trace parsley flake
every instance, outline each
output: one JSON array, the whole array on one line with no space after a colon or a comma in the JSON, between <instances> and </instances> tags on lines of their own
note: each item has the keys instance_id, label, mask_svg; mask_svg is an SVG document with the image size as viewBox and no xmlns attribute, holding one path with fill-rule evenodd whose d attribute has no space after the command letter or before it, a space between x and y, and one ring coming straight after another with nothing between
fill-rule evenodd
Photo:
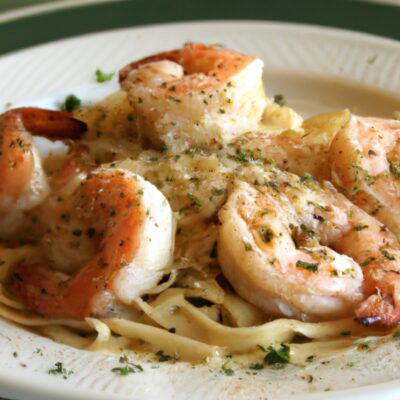
<instances>
[{"instance_id":1,"label":"parsley flake","mask_svg":"<svg viewBox=\"0 0 400 400\"><path fill-rule=\"evenodd\" d=\"M235 374L234 373L233 369L230 368L225 365L227 364L223 364L221 367L221 371L227 376L231 376Z\"/></svg>"},{"instance_id":2,"label":"parsley flake","mask_svg":"<svg viewBox=\"0 0 400 400\"><path fill-rule=\"evenodd\" d=\"M128 363L130 364L123 367L116 367L111 369L111 372L113 372L121 376L125 376L132 373L143 372L143 367L137 364Z\"/></svg>"},{"instance_id":3,"label":"parsley flake","mask_svg":"<svg viewBox=\"0 0 400 400\"><path fill-rule=\"evenodd\" d=\"M159 362L165 362L169 361L173 359L173 357L167 354L165 354L163 350L159 350L156 354L157 357Z\"/></svg>"},{"instance_id":4,"label":"parsley flake","mask_svg":"<svg viewBox=\"0 0 400 400\"><path fill-rule=\"evenodd\" d=\"M386 250L385 249L381 249L379 250L382 255L386 258L391 261L394 261L395 259L395 257Z\"/></svg>"},{"instance_id":5,"label":"parsley flake","mask_svg":"<svg viewBox=\"0 0 400 400\"><path fill-rule=\"evenodd\" d=\"M361 231L368 228L370 226L366 225L357 225L352 228L356 231Z\"/></svg>"},{"instance_id":6,"label":"parsley flake","mask_svg":"<svg viewBox=\"0 0 400 400\"><path fill-rule=\"evenodd\" d=\"M96 75L96 81L99 83L103 83L112 80L113 76L114 76L114 72L110 73L106 73L102 71L99 69L97 69L95 73Z\"/></svg>"},{"instance_id":7,"label":"parsley flake","mask_svg":"<svg viewBox=\"0 0 400 400\"><path fill-rule=\"evenodd\" d=\"M191 206L195 207L200 208L202 205L201 201L195 196L191 193L187 193L187 197L189 201L190 199L191 205Z\"/></svg>"},{"instance_id":8,"label":"parsley flake","mask_svg":"<svg viewBox=\"0 0 400 400\"><path fill-rule=\"evenodd\" d=\"M81 101L79 98L72 94L71 94L67 96L62 107L62 110L68 112L72 113L77 110L80 106L81 105Z\"/></svg>"},{"instance_id":9,"label":"parsley flake","mask_svg":"<svg viewBox=\"0 0 400 400\"><path fill-rule=\"evenodd\" d=\"M53 375L62 375L64 379L67 379L69 375L73 374L75 372L71 371L67 371L62 362L56 362L53 368L52 368L48 370L48 374Z\"/></svg>"},{"instance_id":10,"label":"parsley flake","mask_svg":"<svg viewBox=\"0 0 400 400\"><path fill-rule=\"evenodd\" d=\"M275 103L281 106L285 106L287 103L286 99L285 99L284 95L280 94L275 94L273 98Z\"/></svg>"},{"instance_id":11,"label":"parsley flake","mask_svg":"<svg viewBox=\"0 0 400 400\"><path fill-rule=\"evenodd\" d=\"M318 270L319 264L320 263L310 263L299 260L296 263L296 267L301 268L303 268L310 271L315 272Z\"/></svg>"},{"instance_id":12,"label":"parsley flake","mask_svg":"<svg viewBox=\"0 0 400 400\"><path fill-rule=\"evenodd\" d=\"M272 365L276 365L276 367L281 368L283 367L283 364L290 363L290 349L289 345L281 344L279 348L274 348L273 346L269 346L268 348L268 352L265 357L264 360L267 364Z\"/></svg>"}]
</instances>

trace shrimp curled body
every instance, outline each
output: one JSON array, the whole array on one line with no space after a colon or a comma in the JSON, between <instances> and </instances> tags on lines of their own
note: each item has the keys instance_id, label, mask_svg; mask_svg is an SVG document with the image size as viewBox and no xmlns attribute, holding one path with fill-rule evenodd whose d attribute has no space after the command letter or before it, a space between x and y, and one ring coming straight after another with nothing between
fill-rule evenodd
<instances>
[{"instance_id":1,"label":"shrimp curled body","mask_svg":"<svg viewBox=\"0 0 400 400\"><path fill-rule=\"evenodd\" d=\"M49 188L38 151L33 143L31 135L41 135L50 139L77 138L86 130L86 125L82 122L73 118L72 114L64 112L46 110L34 108L17 108L0 115L0 238L7 237L13 234L23 223L24 213L42 202L49 192Z\"/></svg>"},{"instance_id":2,"label":"shrimp curled body","mask_svg":"<svg viewBox=\"0 0 400 400\"><path fill-rule=\"evenodd\" d=\"M181 149L193 146L207 146L214 143L226 143L247 131L257 129L263 113L266 103L262 80L262 61L254 57L244 55L235 51L216 46L208 46L201 44L189 44L182 48L148 57L128 65L120 71L120 81L123 88L127 91L139 134L145 143L158 147L169 146L176 146Z\"/></svg>"},{"instance_id":3,"label":"shrimp curled body","mask_svg":"<svg viewBox=\"0 0 400 400\"><path fill-rule=\"evenodd\" d=\"M226 204L219 212L221 224L219 233L218 250L219 261L225 276L241 296L271 315L293 317L305 320L324 320L353 315L361 319L372 320L386 326L392 326L400 321L399 285L400 261L400 248L395 236L384 228L382 224L354 205L327 183L321 185L315 181L306 181L291 174L277 172L263 184L256 187L239 181L230 195Z\"/></svg>"},{"instance_id":4,"label":"shrimp curled body","mask_svg":"<svg viewBox=\"0 0 400 400\"><path fill-rule=\"evenodd\" d=\"M118 302L129 304L148 289L156 285L170 261L173 247L174 228L172 212L166 199L154 186L139 176L123 169L114 168L104 169L100 168L87 175L83 174L70 183L63 193L58 193L49 200L46 205L49 220L47 233L43 240L48 253L48 264L42 263L31 264L27 262L17 265L9 283L10 290L30 308L47 317L79 319L92 315L106 316Z\"/></svg>"}]
</instances>

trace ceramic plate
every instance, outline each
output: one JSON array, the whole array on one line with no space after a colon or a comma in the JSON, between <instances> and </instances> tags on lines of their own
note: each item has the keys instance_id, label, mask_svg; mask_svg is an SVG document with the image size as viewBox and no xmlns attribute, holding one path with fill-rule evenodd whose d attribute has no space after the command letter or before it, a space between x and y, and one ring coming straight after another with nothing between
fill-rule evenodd
<instances>
[{"instance_id":1,"label":"ceramic plate","mask_svg":"<svg viewBox=\"0 0 400 400\"><path fill-rule=\"evenodd\" d=\"M159 25L102 32L60 41L18 52L0 58L0 106L37 105L57 108L67 94L75 93L86 103L92 102L117 88L117 80L104 84L95 83L95 70L114 71L128 62L155 52L180 46L187 41L199 41L222 44L259 57L265 61L265 81L268 95L283 94L290 105L305 116L322 111L350 108L361 114L391 116L400 109L400 43L390 40L353 32L291 24L259 22L213 22ZM118 364L118 356L76 350L30 333L5 321L0 321L0 395L22 400L69 399L200 399L204 400L217 399L332 399L396 399L400 397L400 341L393 341L370 351L360 352L355 348L338 357L302 368L290 366L283 370L265 370L257 375L250 375L244 370L228 376L204 366L192 367L186 363L163 364L155 370L151 363L143 364L144 372L123 377L116 376L110 370ZM66 379L48 374L48 369L61 360L67 369L75 371Z\"/></svg>"}]
</instances>

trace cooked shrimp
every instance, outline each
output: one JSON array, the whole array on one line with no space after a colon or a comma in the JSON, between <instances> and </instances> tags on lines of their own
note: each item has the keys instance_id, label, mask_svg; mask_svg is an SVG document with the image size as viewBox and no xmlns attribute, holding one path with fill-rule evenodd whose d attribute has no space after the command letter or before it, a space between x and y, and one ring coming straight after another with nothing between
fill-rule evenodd
<instances>
[{"instance_id":1,"label":"cooked shrimp","mask_svg":"<svg viewBox=\"0 0 400 400\"><path fill-rule=\"evenodd\" d=\"M335 137L330 148L329 157L333 181L352 201L385 224L398 235L400 234L400 121L374 118L364 118L353 116Z\"/></svg>"},{"instance_id":2,"label":"cooked shrimp","mask_svg":"<svg viewBox=\"0 0 400 400\"><path fill-rule=\"evenodd\" d=\"M19 228L24 217L23 213L40 204L48 194L49 189L38 151L32 141L32 135L41 135L51 139L70 138L75 138L85 131L85 124L75 119L69 113L31 108L19 108L8 111L0 116L0 237L7 237Z\"/></svg>"},{"instance_id":3,"label":"cooked shrimp","mask_svg":"<svg viewBox=\"0 0 400 400\"><path fill-rule=\"evenodd\" d=\"M346 110L339 112L323 113L310 118L303 123L302 127L294 125L293 129L289 129L277 134L273 134L269 131L252 133L239 138L234 144L238 151L253 152L253 158L266 159L280 168L286 171L299 175L310 174L318 180L331 180L331 169L328 160L328 152L333 139L338 132L349 120L351 116L350 112Z\"/></svg>"},{"instance_id":4,"label":"cooked shrimp","mask_svg":"<svg viewBox=\"0 0 400 400\"><path fill-rule=\"evenodd\" d=\"M218 258L224 274L239 294L251 303L272 315L294 317L306 320L324 320L356 314L365 321L379 322L383 325L392 325L400 320L396 282L400 282L399 246L394 235L384 229L383 225L338 193L329 183L320 184L310 179L306 180L274 169L262 184L257 187L238 181L226 204L219 212L220 226L218 245Z\"/></svg>"},{"instance_id":5,"label":"cooked shrimp","mask_svg":"<svg viewBox=\"0 0 400 400\"><path fill-rule=\"evenodd\" d=\"M203 44L189 44L180 49L154 55L130 64L120 70L120 81L123 88L127 90L139 134L146 143L159 148L166 146L181 149L191 146L204 146L228 142L247 131L255 130L261 120L266 103L262 80L263 61L251 56L247 56L235 51L216 46L207 46Z\"/></svg>"},{"instance_id":6,"label":"cooked shrimp","mask_svg":"<svg viewBox=\"0 0 400 400\"><path fill-rule=\"evenodd\" d=\"M118 302L129 304L148 289L156 285L169 263L172 252L174 232L173 216L169 204L162 194L151 184L139 176L121 168L100 168L87 175L82 174L68 185L63 192L57 193L46 203L49 220L48 231L43 243L49 256L48 265L41 263L31 264L27 261L16 266L10 282L10 290L30 308L48 317L80 319L92 315L104 316L110 312Z\"/></svg>"}]
</instances>

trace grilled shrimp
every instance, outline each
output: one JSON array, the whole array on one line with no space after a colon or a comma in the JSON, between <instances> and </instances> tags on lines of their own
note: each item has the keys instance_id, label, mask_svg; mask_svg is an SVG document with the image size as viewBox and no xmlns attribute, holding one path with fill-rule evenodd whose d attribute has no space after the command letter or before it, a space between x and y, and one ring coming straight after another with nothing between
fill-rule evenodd
<instances>
[{"instance_id":1,"label":"grilled shrimp","mask_svg":"<svg viewBox=\"0 0 400 400\"><path fill-rule=\"evenodd\" d=\"M383 225L341 195L327 182L320 184L310 178L302 178L273 169L263 182L258 182L258 187L238 180L226 203L219 213L220 224L218 246L218 259L224 274L236 290L242 297L271 315L293 317L305 320L326 320L355 314L361 321L376 322L389 327L399 322L398 286L400 270L400 248L395 236L385 229Z\"/></svg>"},{"instance_id":2,"label":"grilled shrimp","mask_svg":"<svg viewBox=\"0 0 400 400\"><path fill-rule=\"evenodd\" d=\"M65 112L53 111L31 108L19 108L8 111L0 116L0 237L3 238L13 234L20 227L23 222L25 212L40 204L49 193L49 188L38 151L32 141L32 135L40 135L52 139L77 138L85 131L86 125L82 122L73 118L71 114Z\"/></svg>"},{"instance_id":3,"label":"grilled shrimp","mask_svg":"<svg viewBox=\"0 0 400 400\"><path fill-rule=\"evenodd\" d=\"M266 102L262 80L263 61L251 56L247 56L235 51L216 46L207 46L203 44L189 44L180 49L154 55L130 64L120 70L120 81L123 88L127 90L138 132L144 142L158 148L175 146L180 150L192 146L207 146L211 144L228 142L246 132L256 129L262 117Z\"/></svg>"},{"instance_id":4,"label":"grilled shrimp","mask_svg":"<svg viewBox=\"0 0 400 400\"><path fill-rule=\"evenodd\" d=\"M121 168L99 168L88 174L81 174L70 182L66 187L46 201L46 209L48 221L47 233L42 241L48 255L48 263L29 263L28 260L16 266L9 283L9 289L31 309L47 317L79 319L92 315L103 316L111 312L117 303L129 304L148 289L156 285L170 261L173 247L174 228L173 217L169 204L162 194L151 184L139 176Z\"/></svg>"},{"instance_id":5,"label":"grilled shrimp","mask_svg":"<svg viewBox=\"0 0 400 400\"><path fill-rule=\"evenodd\" d=\"M329 153L329 160L334 184L342 190L349 199L385 224L398 235L400 234L400 121L374 118L364 118L353 116L335 137L331 145Z\"/></svg>"}]
</instances>

